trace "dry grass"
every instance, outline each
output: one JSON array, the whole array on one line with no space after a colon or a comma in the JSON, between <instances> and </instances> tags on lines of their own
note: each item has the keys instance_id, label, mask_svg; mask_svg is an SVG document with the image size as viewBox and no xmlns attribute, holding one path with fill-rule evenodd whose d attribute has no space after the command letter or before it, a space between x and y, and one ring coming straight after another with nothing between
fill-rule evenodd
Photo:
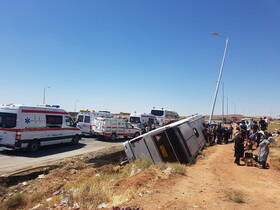
<instances>
[{"instance_id":1,"label":"dry grass","mask_svg":"<svg viewBox=\"0 0 280 210\"><path fill-rule=\"evenodd\" d=\"M226 192L226 196L229 201L232 201L236 203L245 203L245 196L242 192L235 190L231 190L233 191Z\"/></svg>"},{"instance_id":2,"label":"dry grass","mask_svg":"<svg viewBox=\"0 0 280 210\"><path fill-rule=\"evenodd\" d=\"M272 167L278 170L280 170L280 142L278 137L277 139L277 144L271 147L270 152L270 153L269 157L271 166L274 166Z\"/></svg>"},{"instance_id":3,"label":"dry grass","mask_svg":"<svg viewBox=\"0 0 280 210\"><path fill-rule=\"evenodd\" d=\"M95 208L102 203L108 204L108 206L112 206L121 204L134 198L137 193L145 188L151 189L154 185L158 179L159 174L155 174L153 178L146 183L144 185L141 189L133 190L129 188L126 189L121 192L116 192L113 188L115 181L131 177L139 173L149 169L162 169L171 168L173 173L185 174L185 166L176 163L174 164L169 163L158 165L154 165L152 161L148 159L141 159L133 162L122 167L117 167L113 165L109 165L103 168L103 170L99 173L95 174L91 177L81 175L76 178L75 182L69 183L65 185L65 188L70 189L76 189L71 195L71 199L81 204L81 208L86 209Z\"/></svg>"},{"instance_id":4,"label":"dry grass","mask_svg":"<svg viewBox=\"0 0 280 210\"><path fill-rule=\"evenodd\" d=\"M6 193L7 192L7 188L2 186L0 186L0 196Z\"/></svg>"},{"instance_id":5,"label":"dry grass","mask_svg":"<svg viewBox=\"0 0 280 210\"><path fill-rule=\"evenodd\" d=\"M172 169L171 170L171 172L176 173L183 175L187 174L186 173L186 166L178 163L157 163L156 166L157 167L162 170L164 170L168 168Z\"/></svg>"},{"instance_id":6,"label":"dry grass","mask_svg":"<svg viewBox=\"0 0 280 210\"><path fill-rule=\"evenodd\" d=\"M270 151L269 157L269 161L272 167L276 169L276 170L280 170L280 136L279 136L275 138L276 142L276 144L272 145ZM278 130L279 132L280 128L280 121L274 121L269 124L268 128L270 132L274 132Z\"/></svg>"},{"instance_id":7,"label":"dry grass","mask_svg":"<svg viewBox=\"0 0 280 210\"><path fill-rule=\"evenodd\" d=\"M168 178L170 174L174 173L185 174L186 170L186 166L176 163L168 163L154 164L150 159L140 159L128 164L124 166L106 165L99 168L93 168L85 165L83 159L79 162L73 161L63 164L63 167L54 170L43 179L38 179L28 182L29 186L25 187L19 184L10 189L0 187L1 192L0 197L5 196L9 199L0 204L0 210L17 209L29 209L41 203L43 208L52 208L65 200L68 204L67 207L71 207L74 203L78 203L81 209L96 209L101 203L106 203L107 207L120 205L135 198L141 192L152 191L156 183L160 179ZM27 193L15 194L10 197L6 195L10 192L14 192L15 188L19 192L24 190Z\"/></svg>"},{"instance_id":8,"label":"dry grass","mask_svg":"<svg viewBox=\"0 0 280 210\"><path fill-rule=\"evenodd\" d=\"M81 185L81 186L73 195L74 200L81 204L81 208L86 209L92 208L90 207L96 208L99 204L103 203L107 203L110 201L110 197L108 196L112 195L112 191L111 193L109 189L108 183L100 181L93 180L89 180Z\"/></svg>"},{"instance_id":9,"label":"dry grass","mask_svg":"<svg viewBox=\"0 0 280 210\"><path fill-rule=\"evenodd\" d=\"M75 189L73 193L70 195L71 199L81 204L81 208L86 209L95 209L99 205L103 203L110 205L117 205L133 198L135 193L128 189L120 194L115 193L112 188L114 181L130 176L131 174L135 174L138 169L143 170L149 168L152 164L148 160L138 161L127 165L122 168L121 169L113 165L105 166L102 171L93 175L92 177L85 176L82 174L78 176L74 182L66 184L64 188L71 189Z\"/></svg>"},{"instance_id":10,"label":"dry grass","mask_svg":"<svg viewBox=\"0 0 280 210\"><path fill-rule=\"evenodd\" d=\"M3 210L12 210L16 209L20 207L20 208L24 208L27 204L29 199L29 196L23 193L18 193L16 194L11 197L4 203L0 205L0 209Z\"/></svg>"},{"instance_id":11,"label":"dry grass","mask_svg":"<svg viewBox=\"0 0 280 210\"><path fill-rule=\"evenodd\" d=\"M273 132L279 130L280 130L280 121L273 121L271 122L270 122L268 126L268 130L269 132Z\"/></svg>"}]
</instances>

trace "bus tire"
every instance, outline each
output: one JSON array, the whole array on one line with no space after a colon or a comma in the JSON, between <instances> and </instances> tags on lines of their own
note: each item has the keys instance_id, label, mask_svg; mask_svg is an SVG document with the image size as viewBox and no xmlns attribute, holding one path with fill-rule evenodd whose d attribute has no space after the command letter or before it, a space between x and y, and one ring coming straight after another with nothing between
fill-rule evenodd
<instances>
[{"instance_id":1,"label":"bus tire","mask_svg":"<svg viewBox=\"0 0 280 210\"><path fill-rule=\"evenodd\" d=\"M39 147L39 143L38 140L34 140L30 142L28 146L28 151L30 152L34 152L38 151Z\"/></svg>"},{"instance_id":2,"label":"bus tire","mask_svg":"<svg viewBox=\"0 0 280 210\"><path fill-rule=\"evenodd\" d=\"M138 132L137 132L134 134L134 138L138 137L139 135L140 137L140 133Z\"/></svg>"},{"instance_id":3,"label":"bus tire","mask_svg":"<svg viewBox=\"0 0 280 210\"><path fill-rule=\"evenodd\" d=\"M79 143L80 137L77 135L75 135L72 140L71 143L73 145L77 145Z\"/></svg>"},{"instance_id":4,"label":"bus tire","mask_svg":"<svg viewBox=\"0 0 280 210\"><path fill-rule=\"evenodd\" d=\"M112 133L110 137L110 140L115 141L117 137L118 136L114 133Z\"/></svg>"}]
</instances>

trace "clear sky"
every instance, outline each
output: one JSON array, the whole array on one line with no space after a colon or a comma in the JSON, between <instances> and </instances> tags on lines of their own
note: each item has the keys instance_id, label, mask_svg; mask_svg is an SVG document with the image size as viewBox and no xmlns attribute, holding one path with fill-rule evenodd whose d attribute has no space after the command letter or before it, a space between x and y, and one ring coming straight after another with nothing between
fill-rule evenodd
<instances>
[{"instance_id":1,"label":"clear sky","mask_svg":"<svg viewBox=\"0 0 280 210\"><path fill-rule=\"evenodd\" d=\"M222 79L224 86L224 94L228 99L228 114L234 113L235 104L237 113L248 115L280 115L280 96L279 92L280 64L280 1L276 0L150 0L15 0L0 0L0 75L1 81L0 104L12 103L34 105L43 103L43 88L50 86L46 91L46 103L60 105L68 111L73 111L76 103L76 110L82 109L109 110L113 112L129 112L148 113L152 107L166 108L178 111L181 116L197 113L210 114L214 94L226 40L222 37L209 35L212 31L230 38ZM214 114L222 114L222 89L220 89ZM227 100L225 100L225 115L227 112Z\"/></svg>"}]
</instances>

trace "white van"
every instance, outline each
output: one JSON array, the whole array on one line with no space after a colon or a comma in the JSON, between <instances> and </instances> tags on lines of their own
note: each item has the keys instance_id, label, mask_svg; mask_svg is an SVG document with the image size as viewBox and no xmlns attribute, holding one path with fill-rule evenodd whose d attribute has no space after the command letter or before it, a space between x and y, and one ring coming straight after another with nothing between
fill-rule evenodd
<instances>
[{"instance_id":1,"label":"white van","mask_svg":"<svg viewBox=\"0 0 280 210\"><path fill-rule=\"evenodd\" d=\"M108 111L100 111L98 112L86 110L82 110L78 113L77 118L77 122L80 127L81 127L83 135L84 134L88 134L92 135L94 132L95 124L96 126L95 119L98 117L107 118L111 118L112 116L112 114Z\"/></svg>"},{"instance_id":2,"label":"white van","mask_svg":"<svg viewBox=\"0 0 280 210\"><path fill-rule=\"evenodd\" d=\"M23 149L27 149L31 152L37 151L40 146L65 143L77 144L81 138L81 130L75 126L77 125L65 110L46 105L40 106L30 106L9 104L11 105L4 105L0 106L0 147L8 150Z\"/></svg>"},{"instance_id":3,"label":"white van","mask_svg":"<svg viewBox=\"0 0 280 210\"><path fill-rule=\"evenodd\" d=\"M151 114L140 114L138 115L130 115L129 122L136 127L142 128L142 125L145 124L153 124L157 127L159 127L159 122L157 120L156 116L155 116Z\"/></svg>"},{"instance_id":4,"label":"white van","mask_svg":"<svg viewBox=\"0 0 280 210\"><path fill-rule=\"evenodd\" d=\"M131 123L127 122L126 123L123 119L105 118L98 118L94 121L96 122L95 133L96 134L101 136L108 137L112 140L116 140L118 138L132 137L131 138L141 135L141 129L133 126Z\"/></svg>"}]
</instances>

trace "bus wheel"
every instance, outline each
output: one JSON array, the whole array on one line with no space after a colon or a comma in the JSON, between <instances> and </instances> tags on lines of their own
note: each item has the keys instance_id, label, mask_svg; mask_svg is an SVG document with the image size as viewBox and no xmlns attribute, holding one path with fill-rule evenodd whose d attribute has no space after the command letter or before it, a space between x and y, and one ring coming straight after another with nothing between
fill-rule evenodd
<instances>
[{"instance_id":1,"label":"bus wheel","mask_svg":"<svg viewBox=\"0 0 280 210\"><path fill-rule=\"evenodd\" d=\"M28 146L28 151L31 152L36 152L39 148L39 144L37 140L34 140L30 142Z\"/></svg>"},{"instance_id":2,"label":"bus wheel","mask_svg":"<svg viewBox=\"0 0 280 210\"><path fill-rule=\"evenodd\" d=\"M140 137L140 133L138 132L137 132L134 134L134 138L138 137L139 135Z\"/></svg>"},{"instance_id":3,"label":"bus wheel","mask_svg":"<svg viewBox=\"0 0 280 210\"><path fill-rule=\"evenodd\" d=\"M117 136L115 133L112 133L110 137L111 140L114 141L116 140Z\"/></svg>"},{"instance_id":4,"label":"bus wheel","mask_svg":"<svg viewBox=\"0 0 280 210\"><path fill-rule=\"evenodd\" d=\"M71 143L73 145L77 145L79 143L80 137L77 135L75 135L72 140Z\"/></svg>"}]
</instances>

